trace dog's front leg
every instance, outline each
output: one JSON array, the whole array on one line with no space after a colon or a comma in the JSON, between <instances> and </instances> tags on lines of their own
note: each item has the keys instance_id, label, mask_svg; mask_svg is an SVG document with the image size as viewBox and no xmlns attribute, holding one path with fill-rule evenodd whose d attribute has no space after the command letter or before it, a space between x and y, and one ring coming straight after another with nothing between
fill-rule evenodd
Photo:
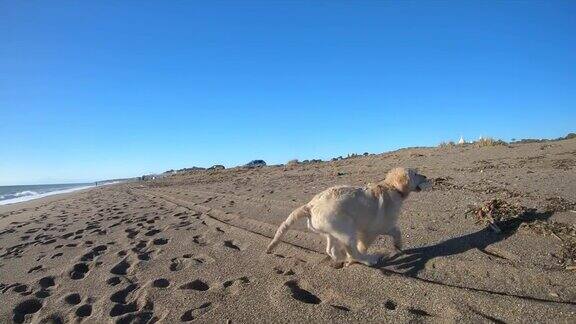
<instances>
[{"instance_id":1,"label":"dog's front leg","mask_svg":"<svg viewBox=\"0 0 576 324\"><path fill-rule=\"evenodd\" d=\"M392 237L394 246L400 253L402 250L403 244L402 239L402 235L400 229L396 226L395 226L387 233Z\"/></svg>"},{"instance_id":2,"label":"dog's front leg","mask_svg":"<svg viewBox=\"0 0 576 324\"><path fill-rule=\"evenodd\" d=\"M357 248L360 253L365 254L366 254L368 249L377 237L379 235L371 233L359 232L357 236L358 238Z\"/></svg>"}]
</instances>

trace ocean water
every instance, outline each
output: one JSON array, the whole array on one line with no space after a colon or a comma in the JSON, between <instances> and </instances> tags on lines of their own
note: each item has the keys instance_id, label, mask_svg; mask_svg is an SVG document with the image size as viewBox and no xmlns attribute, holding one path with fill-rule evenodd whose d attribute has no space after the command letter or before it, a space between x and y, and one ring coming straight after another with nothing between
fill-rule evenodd
<instances>
[{"instance_id":1,"label":"ocean water","mask_svg":"<svg viewBox=\"0 0 576 324\"><path fill-rule=\"evenodd\" d=\"M52 195L57 194L71 192L78 190L89 188L94 186L94 183L77 183L73 184L58 184L34 185L0 186L0 205L11 204L35 199Z\"/></svg>"}]
</instances>

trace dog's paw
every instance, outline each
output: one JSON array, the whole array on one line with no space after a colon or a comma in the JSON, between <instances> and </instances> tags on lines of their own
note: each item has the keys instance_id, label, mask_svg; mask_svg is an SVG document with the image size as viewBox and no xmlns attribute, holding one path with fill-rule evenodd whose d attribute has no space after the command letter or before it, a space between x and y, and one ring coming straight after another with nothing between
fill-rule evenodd
<instances>
[{"instance_id":1,"label":"dog's paw","mask_svg":"<svg viewBox=\"0 0 576 324\"><path fill-rule=\"evenodd\" d=\"M381 259L381 256L376 254L372 255L370 255L366 256L366 261L364 262L363 263L368 266L373 266L378 265Z\"/></svg>"}]
</instances>

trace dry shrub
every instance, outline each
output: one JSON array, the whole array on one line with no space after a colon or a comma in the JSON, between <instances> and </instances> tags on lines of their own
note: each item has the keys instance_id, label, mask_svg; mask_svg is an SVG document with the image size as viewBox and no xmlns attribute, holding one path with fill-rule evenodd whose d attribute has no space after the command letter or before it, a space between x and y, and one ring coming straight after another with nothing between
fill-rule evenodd
<instances>
[{"instance_id":1,"label":"dry shrub","mask_svg":"<svg viewBox=\"0 0 576 324\"><path fill-rule=\"evenodd\" d=\"M439 146L441 148L454 147L456 144L452 141L446 142L444 141L440 143Z\"/></svg>"},{"instance_id":2,"label":"dry shrub","mask_svg":"<svg viewBox=\"0 0 576 324\"><path fill-rule=\"evenodd\" d=\"M507 143L505 141L501 140L497 139L499 140L489 137L485 138L483 138L474 143L479 147L485 147L496 146L507 145Z\"/></svg>"},{"instance_id":3,"label":"dry shrub","mask_svg":"<svg viewBox=\"0 0 576 324\"><path fill-rule=\"evenodd\" d=\"M288 167L289 166L294 166L299 164L299 160L297 159L293 159L287 162Z\"/></svg>"}]
</instances>

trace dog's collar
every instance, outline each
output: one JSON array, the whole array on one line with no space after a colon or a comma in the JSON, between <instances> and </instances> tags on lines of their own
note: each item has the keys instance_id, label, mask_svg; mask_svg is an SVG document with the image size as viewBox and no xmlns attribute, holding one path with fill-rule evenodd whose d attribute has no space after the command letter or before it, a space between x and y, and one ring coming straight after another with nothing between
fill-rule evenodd
<instances>
[{"instance_id":1,"label":"dog's collar","mask_svg":"<svg viewBox=\"0 0 576 324\"><path fill-rule=\"evenodd\" d=\"M397 193L404 199L409 195L407 194L406 194L399 190L395 187L391 185L387 184L378 184L377 187L386 187L392 191L396 192ZM381 192L383 191L382 189Z\"/></svg>"},{"instance_id":2,"label":"dog's collar","mask_svg":"<svg viewBox=\"0 0 576 324\"><path fill-rule=\"evenodd\" d=\"M392 189L397 192L402 198L405 198L409 195L407 194L406 194L399 190L395 188Z\"/></svg>"}]
</instances>

